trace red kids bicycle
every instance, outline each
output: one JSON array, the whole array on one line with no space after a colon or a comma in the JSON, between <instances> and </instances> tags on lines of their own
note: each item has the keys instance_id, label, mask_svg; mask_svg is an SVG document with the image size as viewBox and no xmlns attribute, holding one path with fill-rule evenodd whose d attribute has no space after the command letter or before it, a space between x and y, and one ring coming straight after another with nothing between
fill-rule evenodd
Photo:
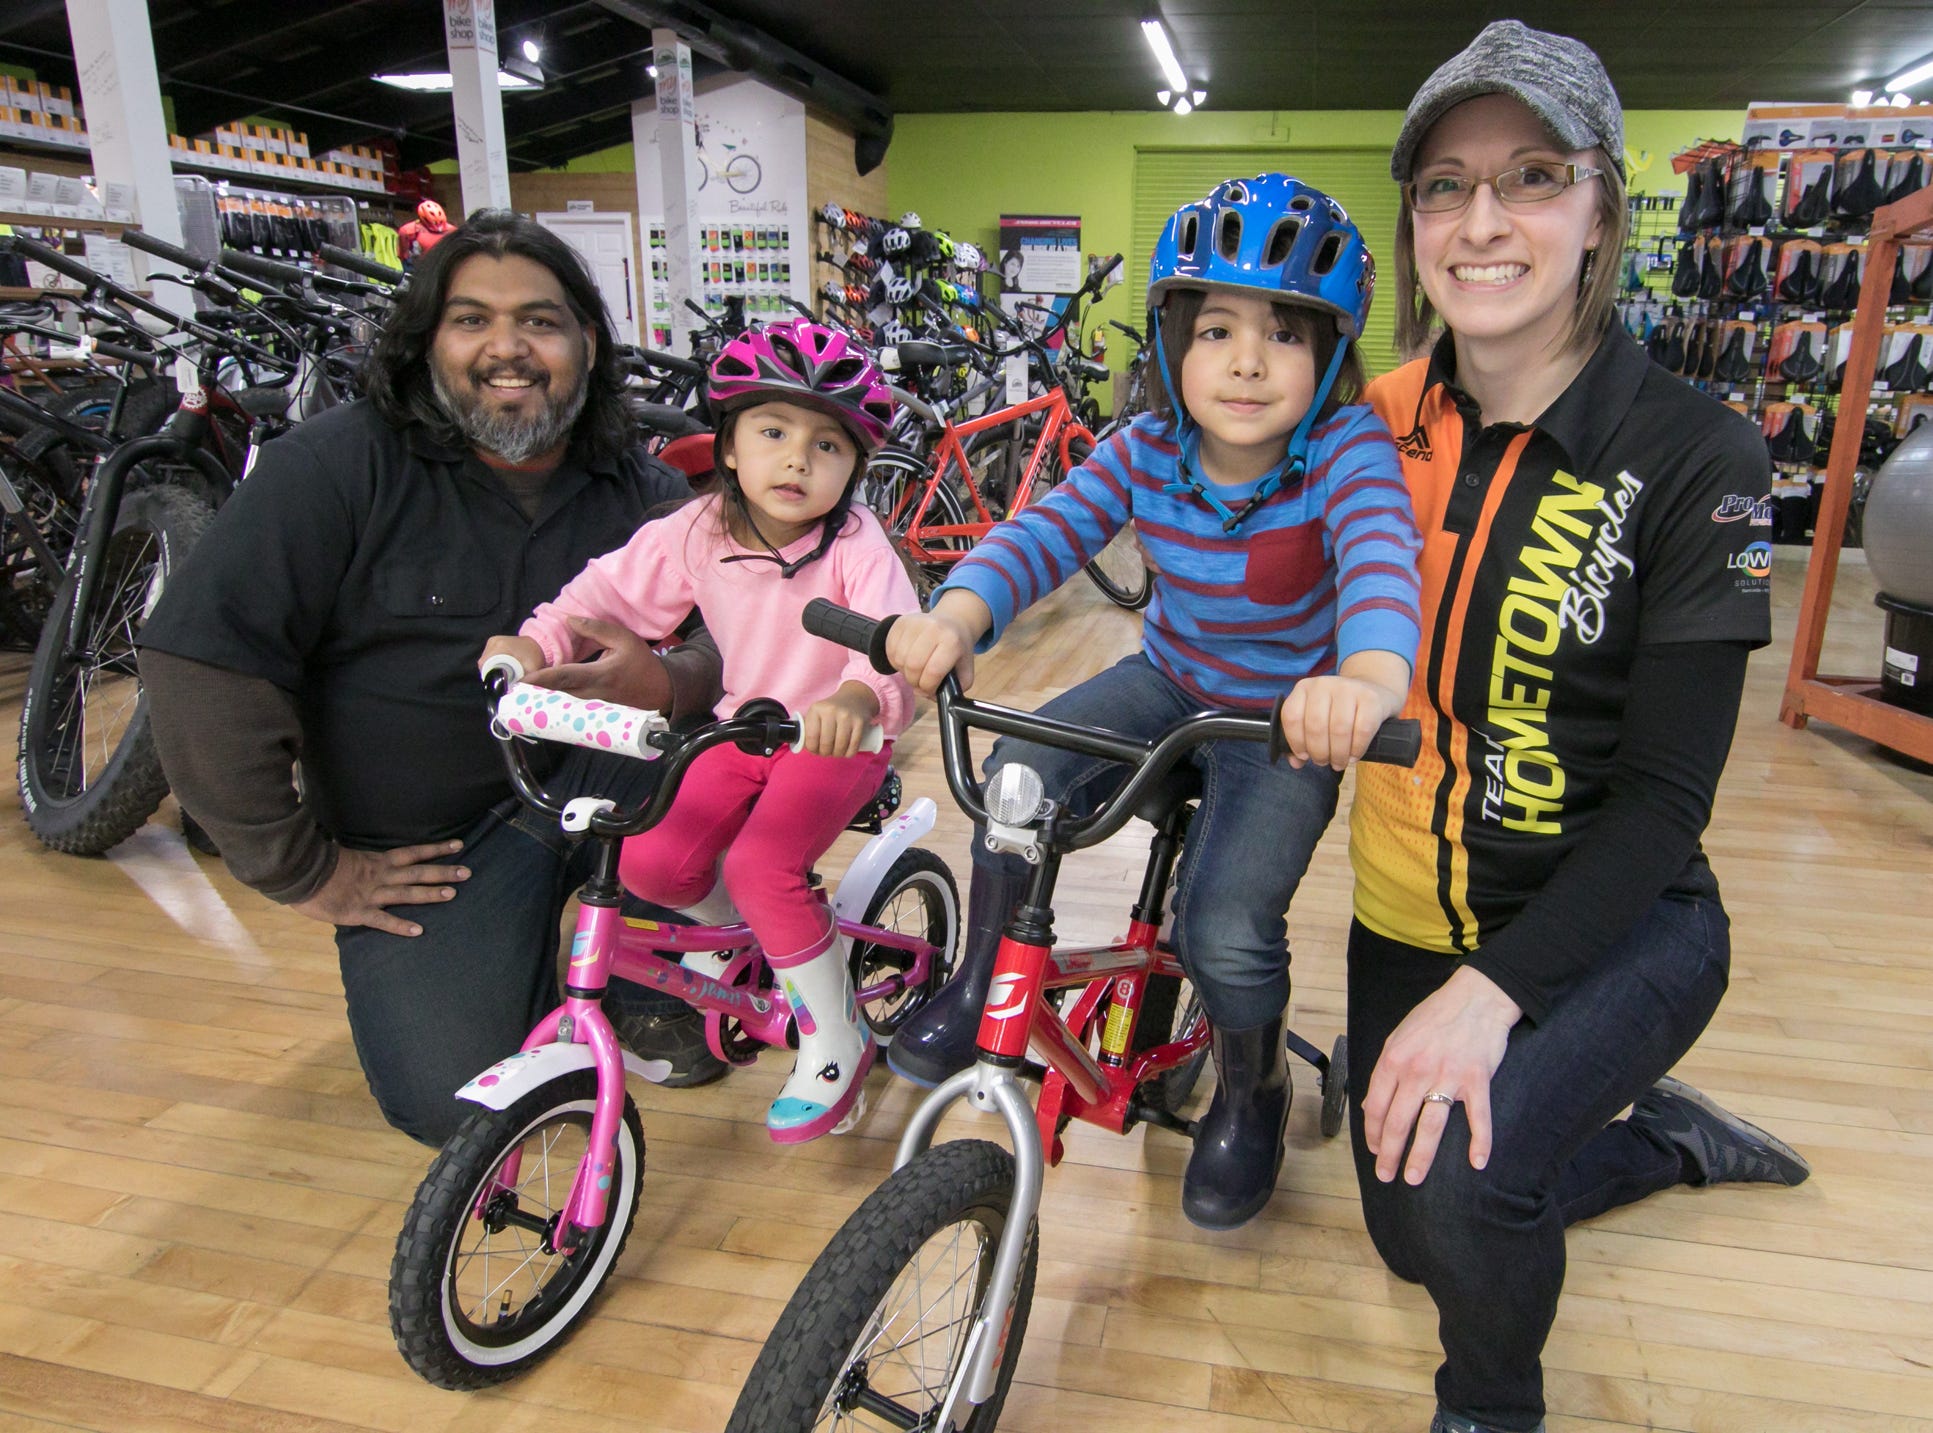
<instances>
[{"instance_id":1,"label":"red kids bicycle","mask_svg":"<svg viewBox=\"0 0 1933 1433\"><path fill-rule=\"evenodd\" d=\"M726 1433L805 1433L809 1430L883 1429L991 1433L997 1423L1024 1339L1038 1260L1037 1217L1045 1169L1062 1158L1061 1133L1074 1118L1120 1134L1146 1122L1193 1136L1194 1126L1174 1112L1187 1093L1170 1082L1208 1047L1209 1027L1197 1009L1184 1004L1172 1025L1152 1016L1151 994L1184 974L1159 934L1169 888L1200 786L1188 752L1208 740L1256 740L1282 753L1279 714L1209 710L1184 719L1151 742L967 699L949 675L937 696L944 766L952 796L996 848L1021 853L1033 867L1030 891L1005 930L980 1027L978 1064L942 1083L917 1108L900 1142L894 1172L837 1231L782 1312L743 1389ZM1104 947L1055 948L1051 904L1062 856L1103 842L1138 814L1157 828L1126 938ZM1099 756L1130 768L1118 793L1088 816L1074 819L1045 798L1037 772L1008 763L983 788L974 778L967 733L973 728ZM819 600L805 611L807 629L870 655L882 671L888 626ZM1327 1057L1292 1034L1289 1047L1316 1067L1322 1081L1324 1134L1340 1129L1346 1095L1346 1045ZM1012 1149L978 1139L931 1144L941 1118L961 1099L1004 1120ZM1363 759L1413 764L1421 744L1415 720L1386 721ZM1030 1055L1046 1064L1036 1104L1029 1103ZM1054 991L1071 992L1065 1012L1047 998Z\"/></svg>"}]
</instances>

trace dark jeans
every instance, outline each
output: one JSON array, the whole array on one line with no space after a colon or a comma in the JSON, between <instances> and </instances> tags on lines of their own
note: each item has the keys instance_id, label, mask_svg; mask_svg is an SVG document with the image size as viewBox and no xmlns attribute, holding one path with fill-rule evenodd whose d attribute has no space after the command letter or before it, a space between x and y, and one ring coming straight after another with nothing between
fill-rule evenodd
<instances>
[{"instance_id":1,"label":"dark jeans","mask_svg":"<svg viewBox=\"0 0 1933 1433\"><path fill-rule=\"evenodd\" d=\"M1495 1430L1534 1430L1544 1415L1541 1356L1564 1282L1566 1226L1682 1181L1681 1157L1667 1142L1614 1117L1671 1069L1704 1030L1726 989L1729 961L1728 921L1718 901L1664 898L1537 1023L1519 1022L1490 1088L1494 1147L1486 1170L1468 1164L1469 1129L1462 1105L1455 1105L1431 1169L1420 1186L1378 1181L1363 1136L1361 1105L1386 1039L1404 1017L1454 972L1456 959L1396 943L1353 924L1349 945L1348 1016L1351 1133L1366 1223L1380 1255L1399 1277L1425 1285L1437 1307L1445 1360L1435 1378L1441 1406Z\"/></svg>"},{"instance_id":2,"label":"dark jeans","mask_svg":"<svg viewBox=\"0 0 1933 1433\"><path fill-rule=\"evenodd\" d=\"M561 999L556 974L561 913L569 897L589 876L596 842L567 843L555 820L531 811L513 797L485 814L466 833L459 861L472 871L450 902L393 908L423 927L421 936L401 937L363 926L337 928L337 944L352 1036L372 1094L389 1124L425 1144L442 1145L469 1110L451 1096L481 1070L519 1049L533 1025ZM574 747L544 785L556 796L605 795L624 808L638 803L657 786L658 765ZM613 981L628 1004L679 1006L672 996Z\"/></svg>"},{"instance_id":3,"label":"dark jeans","mask_svg":"<svg viewBox=\"0 0 1933 1433\"><path fill-rule=\"evenodd\" d=\"M1270 763L1263 742L1218 740L1194 748L1193 763L1201 773L1203 793L1177 873L1172 898L1175 946L1213 1022L1227 1029L1247 1029L1282 1015L1290 999L1286 913L1316 845L1336 809L1340 776L1329 768ZM1201 704L1137 653L1044 704L1041 714L1146 739L1202 709ZM1041 774L1046 792L1079 816L1089 813L1116 791L1129 774L1127 767L1101 758L1002 737L985 764L989 773L1006 762L1022 761ZM1022 895L1028 866L1019 856L989 852L977 838L972 851L978 881L991 866Z\"/></svg>"}]
</instances>

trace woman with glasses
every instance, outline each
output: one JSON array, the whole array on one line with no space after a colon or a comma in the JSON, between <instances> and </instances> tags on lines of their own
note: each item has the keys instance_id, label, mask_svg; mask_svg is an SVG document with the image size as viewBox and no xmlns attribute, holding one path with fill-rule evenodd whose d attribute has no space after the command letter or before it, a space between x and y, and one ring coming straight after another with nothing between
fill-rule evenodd
<instances>
[{"instance_id":1,"label":"woman with glasses","mask_svg":"<svg viewBox=\"0 0 1933 1433\"><path fill-rule=\"evenodd\" d=\"M1581 43L1506 21L1493 24L1426 81L1409 108L1391 162L1404 194L1394 262L1401 342L1424 355L1371 385L1367 398L1397 436L1422 538L1423 640L1405 713L1425 723L1424 759L1413 769L1361 768L1350 837L1357 882L1349 955L1349 1075L1354 1149L1367 1226L1390 1268L1427 1288L1440 1311L1437 1433L1543 1428L1542 1352L1563 1284L1565 1225L1678 1183L1802 1182L1809 1169L1795 1152L1667 1074L1710 1021L1728 981L1727 918L1699 843L1735 725L1749 651L1769 641L1769 460L1756 428L1654 365L1611 319L1626 224L1621 106L1597 57Z\"/></svg>"}]
</instances>

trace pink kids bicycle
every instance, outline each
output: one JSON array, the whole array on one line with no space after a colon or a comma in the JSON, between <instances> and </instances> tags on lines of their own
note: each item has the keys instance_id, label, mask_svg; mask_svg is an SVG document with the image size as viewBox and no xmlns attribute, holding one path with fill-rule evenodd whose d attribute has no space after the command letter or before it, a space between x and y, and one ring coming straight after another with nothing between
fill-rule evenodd
<instances>
[{"instance_id":1,"label":"pink kids bicycle","mask_svg":"<svg viewBox=\"0 0 1933 1433\"><path fill-rule=\"evenodd\" d=\"M398 1239L390 1276L390 1323L400 1351L417 1374L440 1387L472 1389L504 1381L557 1348L585 1314L620 1254L636 1214L646 1152L641 1123L624 1076L662 1080L670 1066L640 1059L621 1046L599 1002L612 975L669 991L703 1012L713 1053L738 1065L794 1039L791 1009L756 940L719 889L692 913L703 924L683 925L624 917L618 871L622 839L654 826L671 806L687 768L701 753L728 742L767 754L799 739L799 722L774 702L757 701L692 733L673 733L660 715L523 685L515 659L499 657L484 674L513 787L528 805L558 819L570 838L598 842L594 873L582 891L562 1005L538 1023L517 1053L476 1076L456 1096L477 1106L437 1155L415 1196ZM852 826L873 833L826 902L850 944L855 1000L879 1045L944 982L950 970L960 922L956 885L943 860L913 844L933 829L936 805L922 797L900 814L898 779L890 773L878 799ZM528 738L561 741L666 762L657 792L637 811L591 796L559 804L533 775L523 749ZM863 1113L863 1097L841 1129Z\"/></svg>"}]
</instances>

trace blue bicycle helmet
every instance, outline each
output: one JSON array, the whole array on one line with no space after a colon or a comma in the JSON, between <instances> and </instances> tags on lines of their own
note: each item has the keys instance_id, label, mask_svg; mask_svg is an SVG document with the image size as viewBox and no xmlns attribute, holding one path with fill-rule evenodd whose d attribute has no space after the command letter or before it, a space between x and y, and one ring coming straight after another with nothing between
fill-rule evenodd
<instances>
[{"instance_id":1,"label":"blue bicycle helmet","mask_svg":"<svg viewBox=\"0 0 1933 1433\"><path fill-rule=\"evenodd\" d=\"M1290 478L1305 471L1309 434L1333 387L1350 343L1361 337L1374 294L1375 265L1361 234L1342 207L1326 194L1288 175L1275 173L1221 183L1205 199L1183 206L1167 221L1151 257L1148 301L1152 342L1163 380L1180 416L1181 480L1166 485L1168 492L1192 493L1222 517L1224 529L1231 531ZM1200 429L1181 407L1160 331L1160 312L1167 294L1178 289L1206 290L1216 288L1249 290L1274 302L1317 309L1332 317L1340 338L1325 372L1319 379L1308 410L1290 438L1283 463L1264 479L1240 511L1229 509L1210 486L1197 480Z\"/></svg>"},{"instance_id":2,"label":"blue bicycle helmet","mask_svg":"<svg viewBox=\"0 0 1933 1433\"><path fill-rule=\"evenodd\" d=\"M1203 200L1183 206L1167 221L1151 259L1148 307L1159 308L1166 293L1177 288L1230 287L1260 291L1275 301L1317 308L1331 313L1343 338L1360 338L1373 296L1375 265L1361 234L1342 207L1324 193L1289 176L1277 173L1223 182Z\"/></svg>"}]
</instances>

